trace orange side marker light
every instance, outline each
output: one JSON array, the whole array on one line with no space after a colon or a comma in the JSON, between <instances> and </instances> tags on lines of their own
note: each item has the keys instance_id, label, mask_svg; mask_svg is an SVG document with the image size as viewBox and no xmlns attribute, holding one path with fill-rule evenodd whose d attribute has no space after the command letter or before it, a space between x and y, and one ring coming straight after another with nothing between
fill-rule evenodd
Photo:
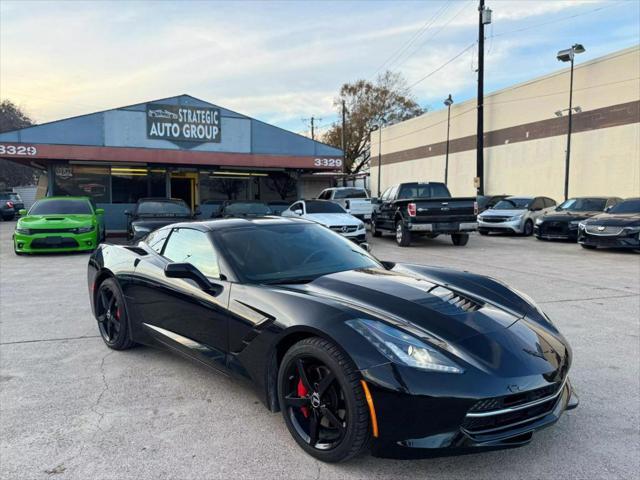
<instances>
[{"instance_id":1,"label":"orange side marker light","mask_svg":"<svg viewBox=\"0 0 640 480\"><path fill-rule=\"evenodd\" d=\"M367 383L362 379L361 382L365 395L366 400L369 407L372 425L372 431L374 439L379 437L377 418L374 405L373 400L368 387Z\"/></svg>"}]
</instances>

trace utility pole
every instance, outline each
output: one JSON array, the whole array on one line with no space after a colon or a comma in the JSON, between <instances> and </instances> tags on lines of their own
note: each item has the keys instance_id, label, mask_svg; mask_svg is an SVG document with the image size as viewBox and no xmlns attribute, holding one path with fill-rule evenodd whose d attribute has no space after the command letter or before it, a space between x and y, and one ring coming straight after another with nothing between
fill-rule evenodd
<instances>
[{"instance_id":1,"label":"utility pole","mask_svg":"<svg viewBox=\"0 0 640 480\"><path fill-rule=\"evenodd\" d=\"M342 100L342 117L341 140L341 148L343 152L343 157L342 170L344 174L346 171L346 167L344 159L346 145L345 144L345 140L346 136L345 132L346 126L346 111L345 100Z\"/></svg>"},{"instance_id":2,"label":"utility pole","mask_svg":"<svg viewBox=\"0 0 640 480\"><path fill-rule=\"evenodd\" d=\"M311 136L312 140L315 140L315 135L314 124L315 118L312 116L310 120L311 126Z\"/></svg>"},{"instance_id":3,"label":"utility pole","mask_svg":"<svg viewBox=\"0 0 640 480\"><path fill-rule=\"evenodd\" d=\"M491 9L485 9L485 0L479 0L479 22L478 45L478 74L477 97L477 146L476 159L477 195L484 195L484 157L483 153L484 146L483 135L484 131L483 120L484 70L484 24L491 24Z\"/></svg>"},{"instance_id":4,"label":"utility pole","mask_svg":"<svg viewBox=\"0 0 640 480\"><path fill-rule=\"evenodd\" d=\"M449 96L444 101L444 103L447 108L447 129L446 144L445 163L445 167L444 182L446 186L448 183L448 176L449 154L450 132L450 108L453 103L453 99L450 93Z\"/></svg>"}]
</instances>

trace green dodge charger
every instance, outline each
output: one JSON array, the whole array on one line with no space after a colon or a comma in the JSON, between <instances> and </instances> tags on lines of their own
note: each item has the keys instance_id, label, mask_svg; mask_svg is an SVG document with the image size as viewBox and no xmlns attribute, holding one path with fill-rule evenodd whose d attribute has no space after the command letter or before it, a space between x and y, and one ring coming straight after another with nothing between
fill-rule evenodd
<instances>
[{"instance_id":1,"label":"green dodge charger","mask_svg":"<svg viewBox=\"0 0 640 480\"><path fill-rule=\"evenodd\" d=\"M13 238L14 244L14 250L16 254L31 253L41 253L76 251L93 251L104 237L104 229L101 225L102 216L105 210L94 208L88 197L65 197L47 197L36 202L30 209L28 213L24 210L20 211L21 218L18 220Z\"/></svg>"}]
</instances>

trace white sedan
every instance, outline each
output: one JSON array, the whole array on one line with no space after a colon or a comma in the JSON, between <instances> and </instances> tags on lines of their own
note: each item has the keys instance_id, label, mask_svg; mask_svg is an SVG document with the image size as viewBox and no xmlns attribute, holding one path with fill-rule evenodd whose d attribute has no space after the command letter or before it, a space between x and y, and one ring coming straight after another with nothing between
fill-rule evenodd
<instances>
[{"instance_id":1,"label":"white sedan","mask_svg":"<svg viewBox=\"0 0 640 480\"><path fill-rule=\"evenodd\" d=\"M366 241L366 234L364 222L347 213L343 207L330 201L320 200L301 200L292 204L290 207L283 211L281 215L287 217L299 217L307 219L323 225L351 240L357 243L362 243Z\"/></svg>"}]
</instances>

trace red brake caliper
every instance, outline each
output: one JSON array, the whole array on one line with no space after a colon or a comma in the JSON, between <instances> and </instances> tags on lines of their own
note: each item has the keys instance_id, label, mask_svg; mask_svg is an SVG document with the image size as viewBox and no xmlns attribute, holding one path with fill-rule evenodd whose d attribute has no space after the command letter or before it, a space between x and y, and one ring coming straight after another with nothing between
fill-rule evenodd
<instances>
[{"instance_id":1,"label":"red brake caliper","mask_svg":"<svg viewBox=\"0 0 640 480\"><path fill-rule=\"evenodd\" d=\"M301 379L299 379L299 381L297 385L297 392L298 396L302 398L307 396L308 395L308 391L305 387ZM309 413L308 407L304 406L300 407L300 408L304 417L308 419Z\"/></svg>"}]
</instances>

